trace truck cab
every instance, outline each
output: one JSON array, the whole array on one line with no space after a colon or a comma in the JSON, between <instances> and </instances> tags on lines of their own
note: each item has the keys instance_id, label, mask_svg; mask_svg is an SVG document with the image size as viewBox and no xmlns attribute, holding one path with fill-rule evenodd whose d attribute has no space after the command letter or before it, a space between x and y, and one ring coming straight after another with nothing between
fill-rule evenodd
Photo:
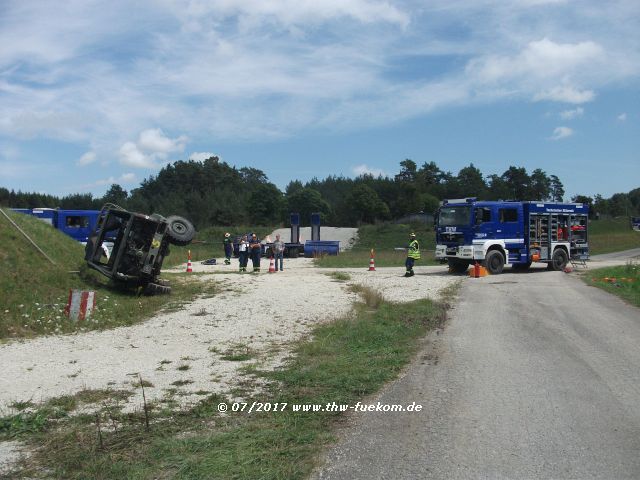
<instances>
[{"instance_id":1,"label":"truck cab","mask_svg":"<svg viewBox=\"0 0 640 480\"><path fill-rule=\"evenodd\" d=\"M473 263L480 262L492 273L500 273L507 264L516 269L526 269L534 262L544 262L553 270L562 270L568 261L573 259L583 261L588 258L587 228L588 207L582 204L564 204L544 202L497 201L479 201L474 198L444 200L436 216L436 258L447 262L452 271L462 273Z\"/></svg>"}]
</instances>

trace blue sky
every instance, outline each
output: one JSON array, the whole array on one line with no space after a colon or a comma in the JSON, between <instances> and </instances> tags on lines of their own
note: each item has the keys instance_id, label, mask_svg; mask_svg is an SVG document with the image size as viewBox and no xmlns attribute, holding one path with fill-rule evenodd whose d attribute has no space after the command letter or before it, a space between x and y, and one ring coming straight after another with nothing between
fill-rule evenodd
<instances>
[{"instance_id":1,"label":"blue sky","mask_svg":"<svg viewBox=\"0 0 640 480\"><path fill-rule=\"evenodd\" d=\"M640 187L640 3L636 0L609 1L525 0L508 2L489 0L382 1L378 0L217 0L121 2L4 0L0 10L0 187L59 194L86 192L102 195L112 182L130 190L167 163L181 159L202 159L214 154L232 165L259 167L282 189L293 179L369 173L394 175L406 157L420 164L432 161L453 173L472 162L486 174L501 173L510 165L540 168L561 178L569 196L578 193L608 195Z\"/></svg>"}]
</instances>

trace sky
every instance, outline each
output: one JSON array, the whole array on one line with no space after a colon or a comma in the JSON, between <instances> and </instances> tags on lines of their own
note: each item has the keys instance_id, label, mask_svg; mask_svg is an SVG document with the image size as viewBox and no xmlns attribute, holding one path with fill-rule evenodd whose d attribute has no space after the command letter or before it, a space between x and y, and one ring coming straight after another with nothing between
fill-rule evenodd
<instances>
[{"instance_id":1,"label":"sky","mask_svg":"<svg viewBox=\"0 0 640 480\"><path fill-rule=\"evenodd\" d=\"M511 165L538 168L560 177L568 195L625 192L640 186L640 2L636 0L591 1L551 0L252 0L60 1L3 0L0 4L0 187L62 195L88 192L101 196L113 182L130 191L169 162L215 156L234 166L259 168L282 190L292 179L306 180L334 175L396 175L401 161L408 158L419 164L432 161L454 174L471 162L486 175L503 172Z\"/></svg>"}]
</instances>

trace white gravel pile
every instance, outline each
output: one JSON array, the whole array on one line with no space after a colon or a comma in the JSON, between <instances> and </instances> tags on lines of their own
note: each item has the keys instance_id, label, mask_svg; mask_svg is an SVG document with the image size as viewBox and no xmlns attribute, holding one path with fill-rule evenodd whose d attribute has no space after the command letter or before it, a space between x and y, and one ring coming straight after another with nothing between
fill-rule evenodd
<instances>
[{"instance_id":1,"label":"white gravel pile","mask_svg":"<svg viewBox=\"0 0 640 480\"><path fill-rule=\"evenodd\" d=\"M357 240L358 228L331 227L327 226L320 226L320 241L340 241L340 251L344 251L349 249L354 245ZM290 228L283 228L274 230L269 237L273 242L277 233L281 234L281 240L286 243L291 242L291 232ZM300 230L300 243L303 243L307 240L311 240L311 227L302 227Z\"/></svg>"}]
</instances>

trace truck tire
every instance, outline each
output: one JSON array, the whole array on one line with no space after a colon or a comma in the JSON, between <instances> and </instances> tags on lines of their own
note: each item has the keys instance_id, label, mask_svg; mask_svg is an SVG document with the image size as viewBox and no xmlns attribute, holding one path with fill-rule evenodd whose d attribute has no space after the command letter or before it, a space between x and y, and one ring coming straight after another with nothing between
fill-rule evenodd
<instances>
[{"instance_id":1,"label":"truck tire","mask_svg":"<svg viewBox=\"0 0 640 480\"><path fill-rule=\"evenodd\" d=\"M483 264L487 270L491 274L498 274L502 273L504 267L505 261L504 255L498 250L490 250L487 254Z\"/></svg>"},{"instance_id":2,"label":"truck tire","mask_svg":"<svg viewBox=\"0 0 640 480\"><path fill-rule=\"evenodd\" d=\"M144 290L144 294L150 296L154 295L167 294L171 294L171 287L167 285L163 285L156 283L150 283L145 286Z\"/></svg>"},{"instance_id":3,"label":"truck tire","mask_svg":"<svg viewBox=\"0 0 640 480\"><path fill-rule=\"evenodd\" d=\"M195 229L191 222L180 216L169 216L166 220L168 225L166 232L170 243L180 246L186 246L192 241L195 235Z\"/></svg>"},{"instance_id":4,"label":"truck tire","mask_svg":"<svg viewBox=\"0 0 640 480\"><path fill-rule=\"evenodd\" d=\"M558 271L562 271L566 266L568 262L568 256L566 252L563 248L556 248L553 253L551 262L547 266L548 270Z\"/></svg>"},{"instance_id":5,"label":"truck tire","mask_svg":"<svg viewBox=\"0 0 640 480\"><path fill-rule=\"evenodd\" d=\"M461 274L466 272L470 264L468 261L461 260L457 259L453 259L449 258L448 261L449 270L453 273Z\"/></svg>"}]
</instances>

